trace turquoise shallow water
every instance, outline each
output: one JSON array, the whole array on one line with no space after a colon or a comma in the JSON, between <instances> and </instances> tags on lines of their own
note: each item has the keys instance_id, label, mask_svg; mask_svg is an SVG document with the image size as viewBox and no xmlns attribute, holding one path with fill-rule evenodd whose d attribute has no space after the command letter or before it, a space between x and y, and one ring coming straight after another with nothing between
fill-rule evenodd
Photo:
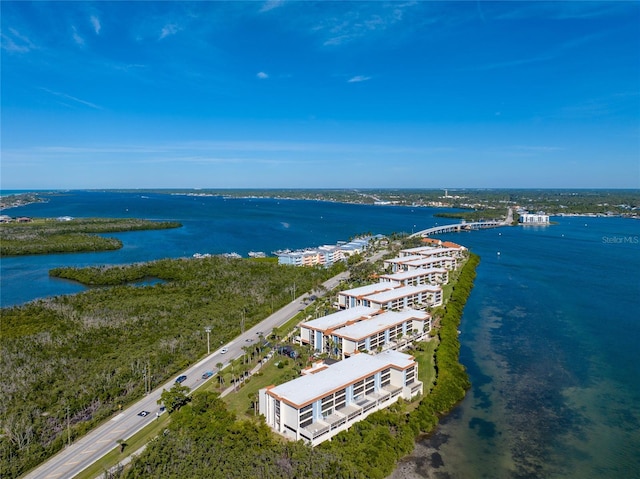
<instances>
[{"instance_id":1,"label":"turquoise shallow water","mask_svg":"<svg viewBox=\"0 0 640 479\"><path fill-rule=\"evenodd\" d=\"M465 310L461 330L461 359L467 368L473 385L464 401L445 419L436 434L419 442L413 455L401 463L392 477L397 479L418 477L449 478L627 478L640 477L640 221L617 218L564 217L551 227L512 227L441 236L465 245L482 257L475 286ZM47 278L47 269L61 265L112 264L205 253L265 251L330 243L364 232L384 233L424 228L439 222L431 209L349 205L311 201L243 200L131 193L72 192L66 196L52 197L50 202L6 211L12 215L51 216L128 216L182 221L183 229L119 234L125 245L119 252L3 259L1 265L2 307L44 296L81 291L76 284Z\"/></svg>"}]
</instances>

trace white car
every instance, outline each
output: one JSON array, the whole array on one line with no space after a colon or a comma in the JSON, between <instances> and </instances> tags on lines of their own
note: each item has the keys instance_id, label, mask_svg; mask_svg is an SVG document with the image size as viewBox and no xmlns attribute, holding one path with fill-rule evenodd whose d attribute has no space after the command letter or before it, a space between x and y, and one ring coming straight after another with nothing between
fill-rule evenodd
<instances>
[{"instance_id":1,"label":"white car","mask_svg":"<svg viewBox=\"0 0 640 479\"><path fill-rule=\"evenodd\" d=\"M228 350L227 348L223 348L221 351L221 354L225 354L229 351Z\"/></svg>"}]
</instances>

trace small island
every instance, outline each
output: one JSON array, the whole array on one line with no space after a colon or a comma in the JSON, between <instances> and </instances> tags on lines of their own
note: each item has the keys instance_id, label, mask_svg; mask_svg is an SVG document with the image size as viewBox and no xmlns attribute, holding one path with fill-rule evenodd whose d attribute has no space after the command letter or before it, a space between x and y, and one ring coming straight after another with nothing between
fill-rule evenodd
<instances>
[{"instance_id":1,"label":"small island","mask_svg":"<svg viewBox=\"0 0 640 479\"><path fill-rule=\"evenodd\" d=\"M12 218L3 214L0 218L0 257L10 256L44 254L88 252L116 250L122 248L122 243L119 239L97 236L101 233L105 233L176 228L183 226L177 222L164 222L139 219L91 218L72 218L67 216L56 218L38 218L22 217Z\"/></svg>"}]
</instances>

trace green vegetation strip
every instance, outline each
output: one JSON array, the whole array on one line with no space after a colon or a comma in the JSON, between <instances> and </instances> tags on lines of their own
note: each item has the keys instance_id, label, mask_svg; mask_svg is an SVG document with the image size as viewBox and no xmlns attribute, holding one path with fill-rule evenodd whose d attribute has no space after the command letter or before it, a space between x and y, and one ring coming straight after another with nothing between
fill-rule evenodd
<instances>
[{"instance_id":1,"label":"green vegetation strip","mask_svg":"<svg viewBox=\"0 0 640 479\"><path fill-rule=\"evenodd\" d=\"M206 352L207 338L204 328L211 325L211 345L219 346L239 335L242 316L246 328L252 327L275 310L290 302L294 283L297 292L310 291L345 267L339 264L335 269L286 267L274 262L211 257L165 260L127 267L58 270L61 276L95 284L117 284L70 296L60 296L32 302L22 306L2 309L2 326L0 330L0 387L3 397L0 406L3 433L0 437L0 477L17 477L57 452L66 443L67 409L69 413L72 441L113 415L120 405L125 406L144 395L147 371L151 371L153 388L196 361ZM127 286L126 283L141 274L153 276L164 282L149 286Z\"/></svg>"},{"instance_id":2,"label":"green vegetation strip","mask_svg":"<svg viewBox=\"0 0 640 479\"><path fill-rule=\"evenodd\" d=\"M78 218L65 221L47 218L39 218L26 223L13 222L0 224L0 256L99 251L114 250L122 247L121 241L113 238L106 238L95 235L101 233L165 229L181 227L181 223L171 222L162 222L137 219L85 218Z\"/></svg>"}]
</instances>

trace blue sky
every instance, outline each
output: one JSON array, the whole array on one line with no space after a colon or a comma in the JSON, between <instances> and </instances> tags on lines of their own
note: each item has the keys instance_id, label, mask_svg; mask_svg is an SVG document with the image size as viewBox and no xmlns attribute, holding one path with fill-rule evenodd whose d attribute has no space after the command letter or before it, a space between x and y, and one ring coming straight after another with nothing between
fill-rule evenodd
<instances>
[{"instance_id":1,"label":"blue sky","mask_svg":"<svg viewBox=\"0 0 640 479\"><path fill-rule=\"evenodd\" d=\"M1 2L1 189L96 188L379 188L509 187L640 188L640 2L413 2L300 2L275 0L264 2Z\"/></svg>"}]
</instances>

